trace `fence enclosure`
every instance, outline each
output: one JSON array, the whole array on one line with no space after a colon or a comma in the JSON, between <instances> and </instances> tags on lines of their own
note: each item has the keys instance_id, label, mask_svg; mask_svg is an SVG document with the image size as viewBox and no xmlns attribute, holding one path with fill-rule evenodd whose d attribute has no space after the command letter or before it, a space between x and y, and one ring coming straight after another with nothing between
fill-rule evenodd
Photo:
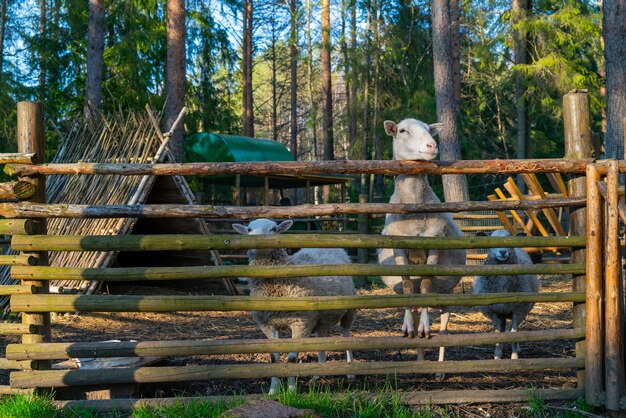
<instances>
[{"instance_id":1,"label":"fence enclosure","mask_svg":"<svg viewBox=\"0 0 626 418\"><path fill-rule=\"evenodd\" d=\"M22 280L20 285L0 287L1 293L10 296L11 311L22 315L22 324L0 324L0 334L22 334L22 343L8 345L0 366L12 370L9 385L0 387L1 393L22 393L41 388L51 388L269 377L273 376L410 375L563 369L577 371L577 388L543 388L534 392L541 399L575 399L583 396L589 403L613 410L626 409L622 336L623 292L619 272L619 220L626 221L626 210L618 198L618 174L626 171L626 161L593 161L586 94L576 92L564 97L567 158L542 160L427 162L393 161L339 161L278 163L108 164L45 164L37 157L43 154L43 116L40 104L22 102L18 108L19 154L0 154L0 162L7 164L6 171L19 176L17 183L31 184L33 195L15 193L6 200L32 198L28 201L0 203L0 234L12 235L11 247L22 254L0 257L0 264L12 265L12 278ZM568 197L527 201L500 201L409 204L348 203L281 207L250 207L195 205L138 205L94 206L63 204L45 205L45 176L64 174L84 175L103 174L141 175L242 174L252 171L259 174L305 172L310 174L405 173L457 174L550 172L570 175ZM572 328L485 334L447 334L428 339L393 337L310 338L295 340L200 340L100 342L87 341L53 342L50 338L50 312L137 312L366 309L414 306L474 306L525 301L571 303L573 308ZM306 234L252 237L235 235L196 235L74 236L46 235L46 218L209 218L232 219L307 217L345 214L463 212L486 210L536 210L567 207L571 211L569 236L539 237L504 237L423 238L358 234ZM211 279L246 277L285 277L336 275L366 276L387 275L495 275L502 274L573 274L571 292L514 293L504 294L400 295L298 298L258 298L246 296L162 296L49 294L48 283L52 280L100 280L105 281ZM304 247L449 249L505 247L572 248L572 263L522 266L431 266L427 265L385 266L371 264L284 266L233 266L90 268L47 266L47 251L213 251L258 248L300 248ZM471 360L436 362L398 361L372 361L347 363L253 364L115 368L95 370L51 370L51 361L82 357L178 356L331 350L377 350L449 346L465 346L552 340L574 340L574 357L523 358L516 360ZM407 403L504 402L529 400L528 389L416 391L400 394ZM125 407L140 403L166 403L174 400L113 400L83 403L100 408Z\"/></svg>"}]
</instances>

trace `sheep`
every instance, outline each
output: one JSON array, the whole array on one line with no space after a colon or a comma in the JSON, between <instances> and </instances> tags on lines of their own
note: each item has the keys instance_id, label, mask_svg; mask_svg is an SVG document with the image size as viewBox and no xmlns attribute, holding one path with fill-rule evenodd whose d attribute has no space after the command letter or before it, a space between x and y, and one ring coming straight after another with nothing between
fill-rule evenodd
<instances>
[{"instance_id":1,"label":"sheep","mask_svg":"<svg viewBox=\"0 0 626 418\"><path fill-rule=\"evenodd\" d=\"M429 125L414 119L405 119L397 124L392 121L384 121L385 133L393 138L393 158L397 160L433 160L438 154L437 144L433 138L443 126L438 123ZM387 214L382 235L393 235L431 237L460 237L464 235L448 213L435 213L431 214ZM441 265L463 265L466 261L466 251L462 249L452 250L413 250L384 248L378 251L378 264L387 265L426 264ZM394 192L390 199L390 203L431 203L440 201L430 186L425 174L417 175L399 175L395 180ZM422 294L439 293L451 293L461 279L457 276L415 277L401 276L385 276L381 278L386 285L399 294L404 293L403 285L410 284ZM403 335L414 339L417 309L406 308L402 328ZM430 320L427 308L422 308L417 334L420 338L430 336ZM450 313L442 308L440 334L446 334ZM445 350L441 346L438 360L443 362ZM418 359L423 361L424 355L423 349L417 349ZM443 374L438 374L438 378L443 378Z\"/></svg>"},{"instance_id":2,"label":"sheep","mask_svg":"<svg viewBox=\"0 0 626 418\"><path fill-rule=\"evenodd\" d=\"M291 338L303 338L313 336L323 336L336 325L340 324L344 338L351 336L350 329L356 318L356 310L347 309L343 310L309 311L255 311L251 313L254 320L268 339L280 338L279 332L291 330ZM286 279L249 279L250 296L296 297L315 296L349 296L357 294L352 279L348 276L325 276L321 277L302 277ZM304 248L289 256L284 248L275 249L252 249L248 251L249 265L267 265L330 264L350 264L351 262L345 250L336 248ZM276 234L285 232L293 225L293 221L287 220L278 224L270 219L257 219L246 226L239 224L232 225L236 232L245 235ZM278 377L272 377L269 393L274 395L281 385ZM288 377L288 390L295 391L295 377ZM288 361L293 363L297 362L297 351L288 354ZM271 363L280 362L280 353L271 353ZM326 360L326 353L320 350L317 361L322 362ZM353 358L352 352L347 350L347 362L352 362ZM349 380L355 376L348 376Z\"/></svg>"},{"instance_id":3,"label":"sheep","mask_svg":"<svg viewBox=\"0 0 626 418\"><path fill-rule=\"evenodd\" d=\"M539 291L538 279L536 274L521 275L476 276L473 285L473 294L524 292L535 293ZM479 307L480 312L492 322L495 332L505 332L507 318L511 318L511 332L516 332L520 324L532 309L534 304L530 302L520 303L496 304ZM491 248L483 265L512 264L533 264L529 255L523 250L519 248ZM511 359L518 359L520 350L520 343L513 343ZM497 230L492 232L491 237L498 237L511 236L507 230ZM502 344L496 343L494 359L501 359L503 350ZM487 235L480 233L476 235Z\"/></svg>"}]
</instances>

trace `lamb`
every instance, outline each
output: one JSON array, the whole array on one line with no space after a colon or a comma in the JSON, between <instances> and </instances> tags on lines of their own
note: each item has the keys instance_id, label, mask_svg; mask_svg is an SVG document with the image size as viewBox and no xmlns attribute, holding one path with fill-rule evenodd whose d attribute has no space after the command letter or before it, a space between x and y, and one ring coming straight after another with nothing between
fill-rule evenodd
<instances>
[{"instance_id":1,"label":"lamb","mask_svg":"<svg viewBox=\"0 0 626 418\"><path fill-rule=\"evenodd\" d=\"M397 124L392 121L384 121L385 132L393 138L393 158L397 160L432 160L437 156L438 148L433 136L437 135L443 124L429 124L413 119L405 119ZM460 237L464 235L448 213L435 213L431 214L387 214L382 235L392 235L431 237ZM444 265L463 265L466 261L466 250L413 250L384 248L378 251L378 262L383 265L430 264ZM417 175L400 175L396 178L394 192L390 199L390 203L431 203L440 201L430 186L425 174ZM399 294L405 293L402 285L413 285L406 290L419 289L420 294L441 293L451 293L460 280L458 276L412 277L385 276L381 278L386 285ZM402 330L405 336L414 338L417 309L406 308ZM430 336L430 320L427 308L422 308L417 333L420 338ZM450 313L442 309L440 333L446 334ZM440 347L439 362L444 360L444 347ZM423 349L418 349L418 359L423 360L424 356Z\"/></svg>"},{"instance_id":2,"label":"lamb","mask_svg":"<svg viewBox=\"0 0 626 418\"><path fill-rule=\"evenodd\" d=\"M313 336L322 336L339 323L344 337L350 337L350 329L356 318L356 310L347 309L345 310L308 311L278 311L274 312L256 311L251 313L254 320L268 339L280 338L280 331L291 331L291 338L303 338ZM287 279L249 279L250 296L293 297L318 296L350 296L356 293L352 278L348 276L325 276L321 277L302 277ZM248 251L249 265L267 265L330 264L350 264L351 262L345 250L336 248L308 248L302 249L290 256L285 248L279 249L252 249ZM239 224L233 224L233 228L239 233L244 235L277 234L285 232L293 225L293 221L287 220L278 224L270 219L257 219L246 226ZM275 394L280 386L280 380L272 376L269 394ZM288 377L288 390L295 391L295 377ZM288 354L288 361L293 363L297 362L297 351ZM280 362L280 353L271 353L271 363ZM317 354L319 362L324 362L326 358L325 352L321 351ZM352 352L347 350L347 362L352 362L353 358Z\"/></svg>"},{"instance_id":3,"label":"lamb","mask_svg":"<svg viewBox=\"0 0 626 418\"><path fill-rule=\"evenodd\" d=\"M473 294L526 292L535 293L539 291L537 275L533 274L522 275L475 276L473 288ZM516 332L520 324L532 309L534 304L531 302L521 303L496 304L479 307L480 311L491 320L496 333L505 332L507 318L511 318L511 332ZM533 264L529 255L523 250L519 248L491 248L484 265L511 264ZM513 343L511 359L518 359L520 350L520 343ZM494 359L501 359L503 350L502 344L496 343ZM510 236L508 230L496 230L490 236L499 237Z\"/></svg>"}]
</instances>

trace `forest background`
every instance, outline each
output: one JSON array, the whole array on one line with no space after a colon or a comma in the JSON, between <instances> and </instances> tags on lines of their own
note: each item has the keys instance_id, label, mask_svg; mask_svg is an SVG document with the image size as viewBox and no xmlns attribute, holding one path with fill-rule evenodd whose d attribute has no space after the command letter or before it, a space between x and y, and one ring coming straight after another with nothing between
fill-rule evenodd
<instances>
[{"instance_id":1,"label":"forest background","mask_svg":"<svg viewBox=\"0 0 626 418\"><path fill-rule=\"evenodd\" d=\"M142 110L147 102L157 109L165 109L164 121L184 103L188 110L184 125L186 134L203 131L269 138L284 143L298 160L337 159L390 159L392 142L384 134L382 121L413 117L431 123L441 119L437 82L437 25L442 22L436 12L443 6L448 42L444 58L453 71L453 114L459 131L455 133L462 159L563 157L562 95L573 89L589 90L594 132L604 132L606 125L604 41L602 37L602 4L584 0L343 0L89 0L0 0L0 152L15 152L16 102L35 99L45 103L49 160L59 139L53 127L61 129L74 117L90 117L94 108L106 113ZM365 180L352 193L366 193L375 201L386 193L382 179ZM469 178L469 196L485 197L491 180Z\"/></svg>"}]
</instances>

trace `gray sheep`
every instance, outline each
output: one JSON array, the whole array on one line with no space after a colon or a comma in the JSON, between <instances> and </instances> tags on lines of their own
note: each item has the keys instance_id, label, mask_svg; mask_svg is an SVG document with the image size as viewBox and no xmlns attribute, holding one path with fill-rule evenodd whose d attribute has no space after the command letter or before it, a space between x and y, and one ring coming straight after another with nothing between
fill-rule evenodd
<instances>
[{"instance_id":1,"label":"gray sheep","mask_svg":"<svg viewBox=\"0 0 626 418\"><path fill-rule=\"evenodd\" d=\"M518 292L537 293L539 289L537 275L533 274L522 275L475 276L473 288L474 294L497 293L511 293ZM520 324L532 309L534 305L531 301L522 303L495 304L478 307L480 311L492 322L495 332L505 332L507 318L511 320L511 332L516 332ZM491 248L484 265L521 264L533 264L531 258L522 248ZM513 343L511 359L519 358L520 343ZM492 233L491 237L498 237L511 236L507 230L497 230ZM494 358L501 359L503 350L502 344L496 344Z\"/></svg>"},{"instance_id":2,"label":"gray sheep","mask_svg":"<svg viewBox=\"0 0 626 418\"><path fill-rule=\"evenodd\" d=\"M251 316L268 339L280 338L280 331L291 332L291 338L304 338L312 336L323 336L339 323L344 337L350 337L350 329L356 318L356 310L343 310L307 311L253 311ZM357 294L352 279L348 276L325 276L321 277L303 277L284 279L249 279L250 296L293 297L322 296L351 296ZM290 256L284 248L276 249L252 249L248 251L249 264L259 266L313 264L350 264L351 262L345 250L336 248L304 248ZM289 219L279 224L269 219L257 219L246 226L239 224L233 224L233 228L239 233L245 235L276 234L285 232L294 224ZM275 395L281 383L277 377L272 377L269 393ZM295 390L295 377L288 377L288 390ZM297 351L288 354L288 361L293 363L297 362ZM271 358L272 363L281 361L279 353L272 353ZM326 360L325 352L318 352L319 363ZM347 361L352 362L352 352L347 350Z\"/></svg>"}]
</instances>

